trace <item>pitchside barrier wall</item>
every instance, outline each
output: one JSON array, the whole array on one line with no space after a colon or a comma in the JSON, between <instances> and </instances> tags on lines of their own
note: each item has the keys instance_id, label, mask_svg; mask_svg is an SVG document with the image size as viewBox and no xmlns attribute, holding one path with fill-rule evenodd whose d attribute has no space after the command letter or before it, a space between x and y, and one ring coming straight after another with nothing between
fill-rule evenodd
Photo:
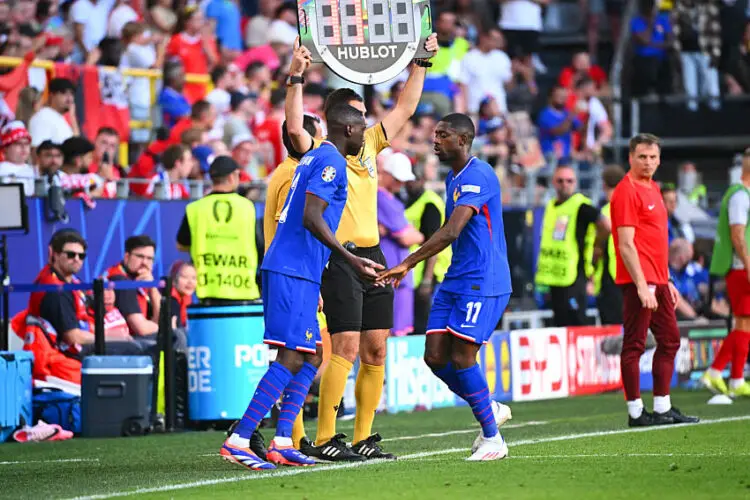
<instances>
[{"instance_id":1,"label":"pitchside barrier wall","mask_svg":"<svg viewBox=\"0 0 750 500\"><path fill-rule=\"evenodd\" d=\"M479 352L478 360L487 379L490 392L497 401L527 401L597 394L621 389L620 355L611 353L612 345L618 346L617 338L621 336L621 326L592 326L592 327L547 328L507 331L496 331ZM380 409L393 413L465 405L464 401L454 395L430 370L423 361L424 351L424 336L409 336L389 338L386 362L386 383ZM681 345L677 355L672 385L697 386L697 380L709 365L727 331L726 322L718 321L704 324L690 322L680 323ZM642 390L649 391L653 388L651 369L655 349L651 348L644 353L640 362ZM354 413L354 387L357 372L353 370L348 381L344 401L346 413Z\"/></svg>"}]
</instances>

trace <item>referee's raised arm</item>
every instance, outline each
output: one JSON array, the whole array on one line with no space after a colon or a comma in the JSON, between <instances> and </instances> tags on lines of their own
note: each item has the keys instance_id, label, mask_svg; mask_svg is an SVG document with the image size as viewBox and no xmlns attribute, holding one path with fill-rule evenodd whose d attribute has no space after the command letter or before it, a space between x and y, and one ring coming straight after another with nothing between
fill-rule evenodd
<instances>
[{"instance_id":1,"label":"referee's raised arm","mask_svg":"<svg viewBox=\"0 0 750 500\"><path fill-rule=\"evenodd\" d=\"M285 99L285 113L287 132L296 151L304 152L311 150L313 143L313 137L303 128L304 116L303 95L304 73L311 63L311 53L306 47L300 45L298 37L295 43L290 66L290 71L287 81L287 91Z\"/></svg>"}]
</instances>

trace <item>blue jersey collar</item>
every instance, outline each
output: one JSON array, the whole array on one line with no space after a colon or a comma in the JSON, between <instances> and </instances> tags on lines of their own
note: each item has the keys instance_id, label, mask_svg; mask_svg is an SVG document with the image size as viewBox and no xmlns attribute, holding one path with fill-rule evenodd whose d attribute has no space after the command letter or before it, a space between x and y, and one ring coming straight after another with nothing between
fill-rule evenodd
<instances>
[{"instance_id":1,"label":"blue jersey collar","mask_svg":"<svg viewBox=\"0 0 750 500\"><path fill-rule=\"evenodd\" d=\"M475 156L471 156L469 160L468 160L466 164L459 173L454 176L453 179L454 180L458 178L472 163L476 158Z\"/></svg>"}]
</instances>

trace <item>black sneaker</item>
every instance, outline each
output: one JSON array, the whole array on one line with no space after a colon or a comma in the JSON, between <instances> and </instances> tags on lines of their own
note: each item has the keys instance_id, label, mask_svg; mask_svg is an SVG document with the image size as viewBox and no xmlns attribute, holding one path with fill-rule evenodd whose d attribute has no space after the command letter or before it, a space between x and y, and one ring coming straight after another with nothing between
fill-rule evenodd
<instances>
[{"instance_id":1,"label":"black sneaker","mask_svg":"<svg viewBox=\"0 0 750 500\"><path fill-rule=\"evenodd\" d=\"M343 440L346 436L343 434L337 434L327 442L320 446L314 446L312 442L307 438L303 438L300 445L300 452L310 457L320 460L332 462L354 462L367 460L366 458L354 452L351 448L347 446Z\"/></svg>"},{"instance_id":2,"label":"black sneaker","mask_svg":"<svg viewBox=\"0 0 750 500\"><path fill-rule=\"evenodd\" d=\"M252 434L249 441L250 445L250 449L260 458L264 461L267 461L266 455L267 451L264 438L262 434L256 429Z\"/></svg>"},{"instance_id":3,"label":"black sneaker","mask_svg":"<svg viewBox=\"0 0 750 500\"><path fill-rule=\"evenodd\" d=\"M649 413L644 407L641 414L638 418L628 417L628 427L643 427L656 425L654 421L653 414Z\"/></svg>"},{"instance_id":4,"label":"black sneaker","mask_svg":"<svg viewBox=\"0 0 750 500\"><path fill-rule=\"evenodd\" d=\"M378 444L382 439L380 435L376 433L352 446L352 450L356 453L368 459L380 459L397 460L396 456L390 453L384 453L379 444Z\"/></svg>"},{"instance_id":5,"label":"black sneaker","mask_svg":"<svg viewBox=\"0 0 750 500\"><path fill-rule=\"evenodd\" d=\"M661 413L654 412L654 419L661 419L665 420L665 424L667 423L672 424L695 423L699 422L699 418L694 416L689 416L682 414L678 408L672 406L667 412Z\"/></svg>"}]
</instances>

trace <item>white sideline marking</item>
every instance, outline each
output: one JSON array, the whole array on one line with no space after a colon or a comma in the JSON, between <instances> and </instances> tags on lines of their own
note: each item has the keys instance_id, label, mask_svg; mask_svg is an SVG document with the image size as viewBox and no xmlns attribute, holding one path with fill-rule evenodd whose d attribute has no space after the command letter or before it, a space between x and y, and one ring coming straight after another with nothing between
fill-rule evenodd
<instances>
[{"instance_id":1,"label":"white sideline marking","mask_svg":"<svg viewBox=\"0 0 750 500\"><path fill-rule=\"evenodd\" d=\"M83 458L81 459L53 459L47 460L25 461L10 461L0 462L0 465L17 465L22 464L45 463L54 463L77 462L99 462L99 459L87 459Z\"/></svg>"},{"instance_id":2,"label":"white sideline marking","mask_svg":"<svg viewBox=\"0 0 750 500\"><path fill-rule=\"evenodd\" d=\"M435 437L443 437L452 435L456 435L468 433L476 433L480 430L479 426L474 428L462 430L450 431L439 433L433 433L411 436L406 436L383 439L382 442L404 441ZM542 421L531 421L515 424L506 424L501 427L501 430L533 426L547 425L550 422Z\"/></svg>"},{"instance_id":3,"label":"white sideline marking","mask_svg":"<svg viewBox=\"0 0 750 500\"><path fill-rule=\"evenodd\" d=\"M380 460L371 460L371 461L326 465L319 465L314 467L283 470L267 473L254 473L250 472L246 475L234 476L146 488L93 495L76 497L71 500L97 500L195 488L212 485L252 480L259 480L293 476L303 474L361 467L386 463L399 463ZM512 447L550 442L573 440L592 437L599 437L622 434L660 431L678 428L746 420L750 420L750 415L704 420L698 423L614 430L565 435L534 439L520 440L514 443L508 443ZM399 461L410 460L456 453L467 453L467 448L452 448L441 450L429 451L399 456Z\"/></svg>"},{"instance_id":4,"label":"white sideline marking","mask_svg":"<svg viewBox=\"0 0 750 500\"><path fill-rule=\"evenodd\" d=\"M480 427L474 427L469 429L450 431L439 433L431 433L412 436L406 436L383 439L382 442L390 442L410 440L415 440L424 438L443 437L453 435L458 435L468 433L475 433L479 431ZM504 424L501 429L511 429L532 426L540 426L550 424L546 421L531 421L514 424ZM219 456L219 453L210 453L206 454L200 454L199 457L206 457Z\"/></svg>"}]
</instances>

